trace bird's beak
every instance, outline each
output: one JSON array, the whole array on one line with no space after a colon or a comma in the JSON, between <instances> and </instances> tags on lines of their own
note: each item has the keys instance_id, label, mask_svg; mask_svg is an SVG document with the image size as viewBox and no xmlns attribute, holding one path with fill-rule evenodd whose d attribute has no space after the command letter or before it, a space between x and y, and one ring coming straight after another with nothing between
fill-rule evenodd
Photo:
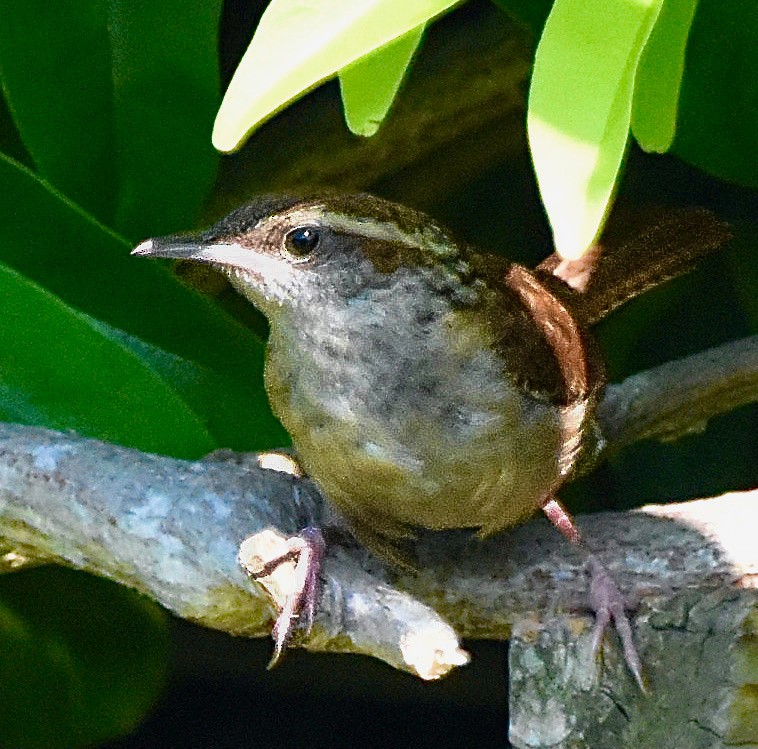
<instances>
[{"instance_id":1,"label":"bird's beak","mask_svg":"<svg viewBox=\"0 0 758 749\"><path fill-rule=\"evenodd\" d=\"M147 239L132 250L131 255L188 260L201 260L208 248L206 244L192 237L164 237Z\"/></svg>"},{"instance_id":2,"label":"bird's beak","mask_svg":"<svg viewBox=\"0 0 758 749\"><path fill-rule=\"evenodd\" d=\"M149 257L188 260L204 263L230 267L244 266L250 257L250 250L233 243L223 243L207 242L191 237L170 236L163 238L153 238L144 241L131 251L132 255Z\"/></svg>"}]
</instances>

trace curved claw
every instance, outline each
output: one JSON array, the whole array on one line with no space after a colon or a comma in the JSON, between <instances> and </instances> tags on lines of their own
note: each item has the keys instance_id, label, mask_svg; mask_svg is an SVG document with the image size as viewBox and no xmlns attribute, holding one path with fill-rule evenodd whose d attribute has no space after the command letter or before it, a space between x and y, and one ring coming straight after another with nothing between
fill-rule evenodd
<instances>
[{"instance_id":1,"label":"curved claw","mask_svg":"<svg viewBox=\"0 0 758 749\"><path fill-rule=\"evenodd\" d=\"M620 638L625 661L635 680L643 694L649 694L642 672L642 664L634 642L630 621L626 613L626 606L622 593L606 568L594 555L589 555L588 562L591 575L590 592L590 603L596 617L592 646L593 654L597 659L605 632L612 621Z\"/></svg>"},{"instance_id":2,"label":"curved claw","mask_svg":"<svg viewBox=\"0 0 758 749\"><path fill-rule=\"evenodd\" d=\"M542 510L550 521L571 543L584 551L591 574L590 593L590 604L596 616L596 621L593 633L593 656L598 657L604 634L609 625L612 621L621 639L625 662L643 694L649 694L642 673L642 665L633 640L631 625L626 613L626 605L623 595L608 571L596 556L589 553L580 531L571 515L553 495L547 495L542 504Z\"/></svg>"},{"instance_id":3,"label":"curved claw","mask_svg":"<svg viewBox=\"0 0 758 749\"><path fill-rule=\"evenodd\" d=\"M251 579L265 578L275 572L282 564L294 561L294 570L287 586L288 591L283 600L275 601L279 611L272 630L272 637L274 641L274 651L268 669L276 665L286 649L296 628L304 627L306 634L310 634L319 596L319 577L325 550L325 543L321 530L315 527L307 527L298 534L286 539L286 550L281 554L267 561L254 571L243 565Z\"/></svg>"}]
</instances>

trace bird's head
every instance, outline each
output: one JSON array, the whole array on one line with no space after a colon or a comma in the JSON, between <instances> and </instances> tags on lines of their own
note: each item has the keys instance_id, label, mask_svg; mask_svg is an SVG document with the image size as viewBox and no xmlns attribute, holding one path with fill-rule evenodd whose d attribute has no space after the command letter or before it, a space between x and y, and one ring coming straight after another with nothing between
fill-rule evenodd
<instances>
[{"instance_id":1,"label":"bird's head","mask_svg":"<svg viewBox=\"0 0 758 749\"><path fill-rule=\"evenodd\" d=\"M206 231L191 235L176 235L145 240L133 250L133 255L181 259L208 264L224 272L236 288L272 319L280 309L303 304L328 304L330 299L344 300L356 296L369 287L386 285L395 274L415 269L452 282L466 272L466 264L461 248L446 231L422 213L369 195L342 195L303 199L281 197L256 199L231 213Z\"/></svg>"}]
</instances>

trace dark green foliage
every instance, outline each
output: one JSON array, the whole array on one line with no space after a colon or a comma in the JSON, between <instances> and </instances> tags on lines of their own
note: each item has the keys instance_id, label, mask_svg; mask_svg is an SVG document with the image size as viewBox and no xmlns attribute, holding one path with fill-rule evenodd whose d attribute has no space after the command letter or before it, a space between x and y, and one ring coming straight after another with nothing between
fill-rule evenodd
<instances>
[{"instance_id":1,"label":"dark green foliage","mask_svg":"<svg viewBox=\"0 0 758 749\"><path fill-rule=\"evenodd\" d=\"M169 643L167 624L160 608L136 593L103 580L59 568L45 567L0 577L0 746L16 749L75 749L117 736L135 728L164 686Z\"/></svg>"},{"instance_id":2,"label":"dark green foliage","mask_svg":"<svg viewBox=\"0 0 758 749\"><path fill-rule=\"evenodd\" d=\"M689 39L680 104L679 125L672 151L699 168L724 179L748 186L758 187L758 76L758 4L735 0L700 0Z\"/></svg>"}]
</instances>

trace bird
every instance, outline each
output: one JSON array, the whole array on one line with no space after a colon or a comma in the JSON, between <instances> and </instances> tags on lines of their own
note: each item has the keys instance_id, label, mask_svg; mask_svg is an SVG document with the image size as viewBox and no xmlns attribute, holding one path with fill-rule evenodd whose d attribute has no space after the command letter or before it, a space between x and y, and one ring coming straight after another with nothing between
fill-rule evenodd
<instances>
[{"instance_id":1,"label":"bird","mask_svg":"<svg viewBox=\"0 0 758 749\"><path fill-rule=\"evenodd\" d=\"M590 602L596 613L595 652L611 620L619 632L629 669L642 690L646 690L622 592L595 556L557 496L563 484L595 462L604 442L595 412L605 384L603 360L589 328L627 300L693 267L699 258L726 243L729 228L707 210L671 208L637 237L606 253L598 245L579 261L566 261L553 253L533 269L472 247L423 212L367 194L328 194L312 196L258 196L204 231L145 240L133 250L133 255L194 261L223 271L237 291L266 315L270 328L265 367L265 385L271 407L291 436L298 461L364 545L393 564L407 564L406 544L418 530L469 528L483 537L492 536L542 511L571 542L585 549L591 574ZM287 646L299 613L310 625L324 540L315 528L300 536L309 568L304 586L274 625L275 660Z\"/></svg>"}]
</instances>

